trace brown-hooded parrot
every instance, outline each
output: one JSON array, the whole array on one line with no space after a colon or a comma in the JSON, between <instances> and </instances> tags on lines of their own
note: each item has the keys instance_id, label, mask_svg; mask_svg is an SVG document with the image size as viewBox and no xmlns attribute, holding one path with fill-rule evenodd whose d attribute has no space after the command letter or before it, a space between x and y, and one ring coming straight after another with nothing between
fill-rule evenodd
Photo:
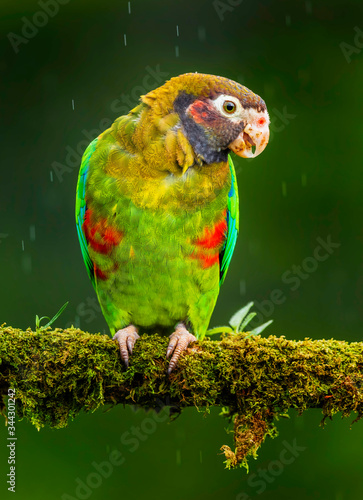
<instances>
[{"instance_id":1,"label":"brown-hooded parrot","mask_svg":"<svg viewBox=\"0 0 363 500\"><path fill-rule=\"evenodd\" d=\"M166 356L171 357L168 373L175 367L181 354L191 342L204 338L222 284L229 266L236 242L239 218L237 182L230 152L246 158L255 157L263 151L269 140L269 116L264 101L249 89L226 78L207 74L189 73L172 78L163 85L140 98L140 104L124 116L117 118L111 126L91 142L83 156L77 186L76 215L77 231L85 264L111 332L119 344L121 356L127 368L135 342L139 338L138 330L171 333Z\"/></svg>"}]
</instances>

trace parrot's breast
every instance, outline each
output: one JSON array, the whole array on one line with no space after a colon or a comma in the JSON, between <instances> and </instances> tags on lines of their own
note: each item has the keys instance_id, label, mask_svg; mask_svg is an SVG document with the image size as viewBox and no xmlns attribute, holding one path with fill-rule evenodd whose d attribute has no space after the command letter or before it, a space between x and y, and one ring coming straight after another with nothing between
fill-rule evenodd
<instances>
[{"instance_id":1,"label":"parrot's breast","mask_svg":"<svg viewBox=\"0 0 363 500\"><path fill-rule=\"evenodd\" d=\"M87 245L87 260L104 315L112 332L132 324L146 328L161 326L172 329L180 320L190 325L197 336L204 336L219 292L220 269L219 258L226 239L228 194L231 186L231 174L228 162L205 164L195 157L192 149L185 136L175 113L157 119L151 116L148 107L142 104L127 116L121 117L95 141L91 153L87 153L84 168L85 210L82 229Z\"/></svg>"},{"instance_id":2,"label":"parrot's breast","mask_svg":"<svg viewBox=\"0 0 363 500\"><path fill-rule=\"evenodd\" d=\"M198 318L193 326L195 330L202 330L207 321L204 317L210 315L209 311L213 309L219 292L219 255L226 237L226 208L229 185L221 190L210 200L201 197L202 188L199 184L197 195L198 202L186 210L165 206L155 209L135 204L134 200L119 192L117 202L113 196L107 203L100 203L97 196L89 196L83 228L88 241L90 258L94 264L97 291L104 314L112 332L131 323L146 328L160 326L172 328L179 321L189 321L193 310L203 298L204 303L198 306L207 312L197 311ZM181 182L168 182L169 196L178 199ZM193 185L191 181L195 176L189 175L188 183L189 195ZM150 186L146 188L146 197L153 196Z\"/></svg>"}]
</instances>

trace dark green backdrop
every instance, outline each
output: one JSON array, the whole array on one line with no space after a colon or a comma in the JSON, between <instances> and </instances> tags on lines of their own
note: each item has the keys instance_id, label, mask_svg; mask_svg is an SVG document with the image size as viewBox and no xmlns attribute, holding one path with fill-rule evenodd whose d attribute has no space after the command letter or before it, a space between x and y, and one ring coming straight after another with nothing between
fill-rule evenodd
<instances>
[{"instance_id":1,"label":"dark green backdrop","mask_svg":"<svg viewBox=\"0 0 363 500\"><path fill-rule=\"evenodd\" d=\"M80 156L89 141L144 93L171 77L191 70L222 75L240 81L265 99L272 119L270 144L261 156L251 161L235 158L240 194L241 230L234 258L212 320L212 325L225 324L237 308L254 299L261 320L274 319L270 332L293 339L331 337L353 341L362 339L363 298L362 163L363 2L238 0L169 2L132 0L129 9L127 1L1 0L1 179L0 188L1 322L24 328L34 326L35 314L52 316L67 299L71 302L56 326L75 324L92 332L107 331L81 258L74 225L74 196ZM185 411L173 424L146 422L144 413L118 407L107 413L84 414L63 430L36 430L27 421L17 422L17 496L18 500L88 498L93 500L129 498L192 499L289 499L354 500L363 497L362 462L363 424L337 418L319 429L320 411L311 411L279 422L280 438L266 441L256 462L251 462L249 475L243 470L225 471L218 446L231 441L216 408L207 418L193 410ZM7 467L6 428L0 432L0 498L8 498L6 479ZM120 442L120 435L137 425L147 430L137 449ZM124 463L105 469L101 485L95 468L115 450L123 453ZM319 244L330 240L334 245L324 262L314 259ZM280 462L294 442L299 447L289 464ZM83 480L92 484L91 490L75 490ZM280 305L270 301L273 290L280 297Z\"/></svg>"}]
</instances>

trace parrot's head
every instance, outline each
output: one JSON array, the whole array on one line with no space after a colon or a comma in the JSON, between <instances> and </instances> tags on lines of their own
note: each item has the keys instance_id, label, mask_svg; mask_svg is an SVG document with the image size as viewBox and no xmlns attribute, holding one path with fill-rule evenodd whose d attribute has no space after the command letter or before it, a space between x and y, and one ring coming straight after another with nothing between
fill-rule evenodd
<instances>
[{"instance_id":1,"label":"parrot's head","mask_svg":"<svg viewBox=\"0 0 363 500\"><path fill-rule=\"evenodd\" d=\"M257 95L247 88L238 83L223 77L196 73L188 73L171 79L153 93L160 90L162 96L169 101L169 105L179 116L183 132L198 157L208 164L220 161L226 161L228 154L231 150L241 157L250 158L258 156L265 148L269 139L269 125L270 121L265 102Z\"/></svg>"}]
</instances>

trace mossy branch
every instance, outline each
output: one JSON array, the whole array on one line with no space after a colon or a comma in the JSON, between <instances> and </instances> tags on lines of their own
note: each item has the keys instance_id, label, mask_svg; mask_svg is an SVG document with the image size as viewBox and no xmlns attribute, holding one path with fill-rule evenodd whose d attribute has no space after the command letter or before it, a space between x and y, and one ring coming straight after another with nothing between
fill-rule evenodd
<instances>
[{"instance_id":1,"label":"mossy branch","mask_svg":"<svg viewBox=\"0 0 363 500\"><path fill-rule=\"evenodd\" d=\"M81 411L93 411L102 405L135 404L148 408L163 404L176 408L222 406L224 414L233 420L235 432L235 451L224 445L227 467L247 464L248 455L255 456L258 448L267 435L276 436L273 419L293 408L300 413L309 408L321 408L325 419L340 411L344 417L356 411L359 419L363 414L363 344L332 340L317 340L291 341L273 336L247 338L246 334L225 335L221 341L206 340L194 343L180 360L178 368L167 378L166 372L168 363L165 356L168 338L144 335L136 344L127 371L121 362L117 343L104 335L86 333L76 328L36 331L15 329L4 325L0 329L0 390L3 414L8 387L15 389L18 417L25 417L39 428L45 425L57 428L65 427L69 418L73 418Z\"/></svg>"}]
</instances>

